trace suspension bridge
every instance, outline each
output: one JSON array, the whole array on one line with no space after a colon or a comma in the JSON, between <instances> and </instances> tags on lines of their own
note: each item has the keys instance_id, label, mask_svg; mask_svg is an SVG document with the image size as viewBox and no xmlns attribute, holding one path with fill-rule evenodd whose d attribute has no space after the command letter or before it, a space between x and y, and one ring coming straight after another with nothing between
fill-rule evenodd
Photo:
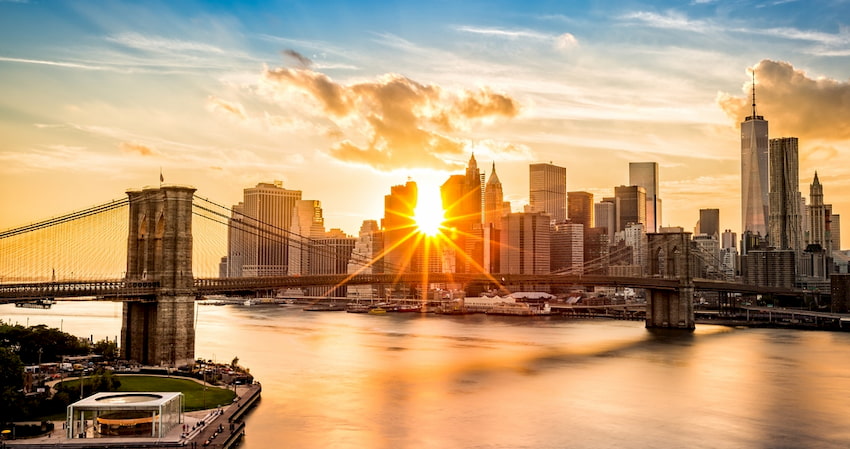
<instances>
[{"instance_id":1,"label":"suspension bridge","mask_svg":"<svg viewBox=\"0 0 850 449\"><path fill-rule=\"evenodd\" d=\"M290 276L219 277L219 264L226 251L232 229L264 241L282 245L301 245L303 250L329 258L345 257L343 265L353 261L360 267L369 267L377 261L314 244L310 238L239 213L230 208L195 194L194 187L168 185L128 191L126 197L40 222L0 232L0 302L17 302L47 298L83 298L124 301L121 344L124 357L143 363L176 366L194 360L194 301L204 295L269 291L287 288L322 287L330 291L341 286L364 284L425 287L434 284L484 284L499 288L548 285L633 287L647 291L646 327L694 329L693 294L696 289L721 293L800 295L801 291L750 286L723 279L699 278L714 261L691 249L688 233L648 234L648 273L644 276L614 276L599 274L604 261L588 261L580 272L573 270L533 275L478 273L409 273L401 267L383 263L382 273L350 273Z\"/></svg>"}]
</instances>

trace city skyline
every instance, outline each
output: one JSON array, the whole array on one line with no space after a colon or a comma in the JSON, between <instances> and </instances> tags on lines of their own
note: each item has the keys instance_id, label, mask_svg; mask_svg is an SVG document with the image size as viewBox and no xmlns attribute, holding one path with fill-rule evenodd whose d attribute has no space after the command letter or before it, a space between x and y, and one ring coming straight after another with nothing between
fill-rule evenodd
<instances>
[{"instance_id":1,"label":"city skyline","mask_svg":"<svg viewBox=\"0 0 850 449\"><path fill-rule=\"evenodd\" d=\"M500 3L499 9L472 2L450 7L366 4L353 9L344 3L320 3L291 10L281 4L238 9L211 2L177 6L110 3L104 7L72 3L0 2L0 117L5 142L0 149L0 206L4 211L0 227L5 229L122 196L125 189L156 184L161 169L166 182L194 185L202 196L235 205L246 187L275 180L322 203L327 224L354 236L364 220L381 218L385 192L409 177L434 194L447 176L461 172L472 151L483 168L495 162L506 198L517 212L528 202L528 163L549 162L567 168L567 191L586 191L602 199L628 180L628 161L658 161L665 225L692 226L702 208L721 209L721 228L740 232L740 123L750 111L751 67L758 87L758 113L770 121L771 137L800 137L800 184L804 193L816 170L836 214L849 209L850 199L839 194L850 186L849 134L839 121L850 114L850 105L834 100L850 89L846 71L850 45L843 17L848 17L847 3L810 4L755 2L733 6L701 1L688 5L613 4L606 9L597 6ZM757 17L742 13L744 9L759 9Z\"/></svg>"}]
</instances>

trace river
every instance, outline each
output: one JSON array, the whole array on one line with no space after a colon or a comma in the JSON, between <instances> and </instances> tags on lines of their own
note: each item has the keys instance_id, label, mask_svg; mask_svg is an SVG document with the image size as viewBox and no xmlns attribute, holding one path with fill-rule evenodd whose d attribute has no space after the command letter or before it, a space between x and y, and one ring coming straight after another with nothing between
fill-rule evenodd
<instances>
[{"instance_id":1,"label":"river","mask_svg":"<svg viewBox=\"0 0 850 449\"><path fill-rule=\"evenodd\" d=\"M236 356L263 385L263 400L249 416L243 449L308 448L749 448L850 447L850 333L772 329L749 329L699 325L694 333L656 333L645 330L643 322L512 317L391 314L380 316L339 312L303 312L299 306L203 306L197 306L196 356L228 362ZM0 320L23 324L44 324L96 340L120 335L121 304L101 302L60 302L48 311L0 305Z\"/></svg>"}]
</instances>

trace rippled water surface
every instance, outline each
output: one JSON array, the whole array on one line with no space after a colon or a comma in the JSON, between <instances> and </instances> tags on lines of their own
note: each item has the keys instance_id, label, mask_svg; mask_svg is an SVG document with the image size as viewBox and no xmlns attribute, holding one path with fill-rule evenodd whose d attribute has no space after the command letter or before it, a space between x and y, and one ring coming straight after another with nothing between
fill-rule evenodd
<instances>
[{"instance_id":1,"label":"rippled water surface","mask_svg":"<svg viewBox=\"0 0 850 449\"><path fill-rule=\"evenodd\" d=\"M850 334L840 333L699 326L694 333L652 333L638 321L579 321L545 318L395 314L377 316L339 312L305 312L295 306L198 306L196 356L230 362L236 355L264 385L262 403L249 417L244 449L273 448L593 448L605 447L664 448L745 448L850 447ZM44 323L94 340L120 335L121 305L109 303L63 302L46 311L0 306L0 319L26 324Z\"/></svg>"}]
</instances>

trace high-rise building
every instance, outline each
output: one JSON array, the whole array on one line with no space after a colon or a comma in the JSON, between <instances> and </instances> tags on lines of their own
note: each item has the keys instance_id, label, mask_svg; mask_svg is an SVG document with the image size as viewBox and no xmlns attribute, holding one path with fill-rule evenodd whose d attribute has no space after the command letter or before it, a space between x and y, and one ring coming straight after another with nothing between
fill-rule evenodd
<instances>
[{"instance_id":1,"label":"high-rise building","mask_svg":"<svg viewBox=\"0 0 850 449\"><path fill-rule=\"evenodd\" d=\"M441 187L442 206L445 211L445 219L444 226L449 229L448 235L455 249L455 271L462 273L479 272L484 263L483 220L484 178L478 168L473 154L464 175L452 175Z\"/></svg>"},{"instance_id":2,"label":"high-rise building","mask_svg":"<svg viewBox=\"0 0 850 449\"><path fill-rule=\"evenodd\" d=\"M565 221L567 217L566 208L567 201L566 192L566 169L549 163L538 163L529 165L529 212L542 212L549 215L553 223L557 223Z\"/></svg>"},{"instance_id":3,"label":"high-rise building","mask_svg":"<svg viewBox=\"0 0 850 449\"><path fill-rule=\"evenodd\" d=\"M613 236L617 229L616 220L616 203L614 198L603 198L603 201L594 204L594 213L595 217L594 222L594 227L605 229L605 233L610 236Z\"/></svg>"},{"instance_id":4,"label":"high-rise building","mask_svg":"<svg viewBox=\"0 0 850 449\"><path fill-rule=\"evenodd\" d=\"M755 82L753 78L753 92L752 115L745 118L741 125L741 171L742 213L742 235L748 231L755 235L765 237L768 232L768 214L769 202L768 195L769 191L768 178L768 123L763 116L756 115L755 88Z\"/></svg>"},{"instance_id":5,"label":"high-rise building","mask_svg":"<svg viewBox=\"0 0 850 449\"><path fill-rule=\"evenodd\" d=\"M250 277L263 276L282 276L288 273L289 231L292 221L292 214L296 201L301 199L301 191L284 189L280 180L273 183L259 183L256 187L244 189L244 199L242 205L242 230L239 239L242 244L242 276Z\"/></svg>"},{"instance_id":6,"label":"high-rise building","mask_svg":"<svg viewBox=\"0 0 850 449\"><path fill-rule=\"evenodd\" d=\"M297 200L293 209L289 236L288 275L303 275L316 274L311 271L310 264L310 255L314 250L314 240L325 237L324 219L320 201L314 200Z\"/></svg>"},{"instance_id":7,"label":"high-rise building","mask_svg":"<svg viewBox=\"0 0 850 449\"><path fill-rule=\"evenodd\" d=\"M500 250L501 272L508 274L547 274L550 269L551 217L541 212L535 213L512 213L502 217L501 241Z\"/></svg>"},{"instance_id":8,"label":"high-rise building","mask_svg":"<svg viewBox=\"0 0 850 449\"><path fill-rule=\"evenodd\" d=\"M715 278L722 271L720 255L720 243L716 235L712 235L705 233L692 236L692 240L697 258L698 266L700 277L707 278Z\"/></svg>"},{"instance_id":9,"label":"high-rise building","mask_svg":"<svg viewBox=\"0 0 850 449\"><path fill-rule=\"evenodd\" d=\"M348 263L351 258L352 253L358 239L348 236L341 232L334 232L330 230L327 236L314 241L315 250L310 252L310 266L311 274L347 274ZM332 287L310 287L311 295L317 295L335 297L347 297L347 286L334 286Z\"/></svg>"},{"instance_id":10,"label":"high-rise building","mask_svg":"<svg viewBox=\"0 0 850 449\"><path fill-rule=\"evenodd\" d=\"M567 193L567 201L568 217L570 222L583 225L584 229L586 230L594 226L593 218L594 214L593 194L588 192L575 191Z\"/></svg>"},{"instance_id":11,"label":"high-rise building","mask_svg":"<svg viewBox=\"0 0 850 449\"><path fill-rule=\"evenodd\" d=\"M244 218L244 205L241 201L239 204L233 206L231 210L231 216L228 223L228 255L226 258L226 277L242 277L242 270L245 258L247 230L243 224Z\"/></svg>"},{"instance_id":12,"label":"high-rise building","mask_svg":"<svg viewBox=\"0 0 850 449\"><path fill-rule=\"evenodd\" d=\"M658 165L656 162L629 162L629 184L644 187L646 198L646 221L644 222L647 232L657 232L658 227L662 225L661 208L661 200L659 196L659 188Z\"/></svg>"},{"instance_id":13,"label":"high-rise building","mask_svg":"<svg viewBox=\"0 0 850 449\"><path fill-rule=\"evenodd\" d=\"M564 271L575 274L581 274L583 269L584 259L584 226L580 223L573 223L569 221L555 224L551 236L550 265L551 271Z\"/></svg>"},{"instance_id":14,"label":"high-rise building","mask_svg":"<svg viewBox=\"0 0 850 449\"><path fill-rule=\"evenodd\" d=\"M501 224L502 224L501 218L510 212L510 205L504 201L502 185L496 173L495 163L493 163L492 170L484 189L484 213L483 236L483 266L486 272L491 273L496 273L500 271L499 245Z\"/></svg>"},{"instance_id":15,"label":"high-rise building","mask_svg":"<svg viewBox=\"0 0 850 449\"><path fill-rule=\"evenodd\" d=\"M769 139L769 215L768 220L769 228L768 232L769 244L776 249L791 249L797 251L802 251L802 222L800 210L799 174L798 169L798 139L793 137Z\"/></svg>"},{"instance_id":16,"label":"high-rise building","mask_svg":"<svg viewBox=\"0 0 850 449\"><path fill-rule=\"evenodd\" d=\"M615 187L616 233L625 230L629 224L641 224L646 225L646 192L643 187L635 185L629 186L621 186Z\"/></svg>"},{"instance_id":17,"label":"high-rise building","mask_svg":"<svg viewBox=\"0 0 850 449\"><path fill-rule=\"evenodd\" d=\"M700 209L699 214L700 214L699 227L696 233L699 234L705 234L709 236L713 236L715 239L719 239L720 233L720 228L719 209Z\"/></svg>"},{"instance_id":18,"label":"high-rise building","mask_svg":"<svg viewBox=\"0 0 850 449\"><path fill-rule=\"evenodd\" d=\"M505 209L505 205L502 185L496 173L495 164L493 162L492 171L484 189L484 224L493 224L497 230L501 225L501 217L511 211Z\"/></svg>"},{"instance_id":19,"label":"high-rise building","mask_svg":"<svg viewBox=\"0 0 850 449\"><path fill-rule=\"evenodd\" d=\"M384 240L385 255L384 259L384 272L389 273L398 273L406 271L416 271L417 266L410 266L414 262L415 238L410 236L415 232L416 226L414 214L418 199L418 189L415 181L408 181L403 185L392 186L390 194L384 197L385 207L382 225Z\"/></svg>"},{"instance_id":20,"label":"high-rise building","mask_svg":"<svg viewBox=\"0 0 850 449\"><path fill-rule=\"evenodd\" d=\"M732 232L733 231L727 229L723 232L721 240L721 248L725 249L726 248L736 248L737 244L737 238L736 233Z\"/></svg>"},{"instance_id":21,"label":"high-rise building","mask_svg":"<svg viewBox=\"0 0 850 449\"><path fill-rule=\"evenodd\" d=\"M833 251L841 251L840 222L840 214L831 214L831 218L830 222L831 228L830 235L831 245L830 245Z\"/></svg>"},{"instance_id":22,"label":"high-rise building","mask_svg":"<svg viewBox=\"0 0 850 449\"><path fill-rule=\"evenodd\" d=\"M826 232L827 218L825 214L826 209L823 200L823 189L818 177L817 172L815 172L813 181L810 187L810 198L811 204L807 207L808 213L808 234L806 237L806 243L818 245L828 252L830 252L831 241L827 237Z\"/></svg>"},{"instance_id":23,"label":"high-rise building","mask_svg":"<svg viewBox=\"0 0 850 449\"><path fill-rule=\"evenodd\" d=\"M584 272L588 274L603 274L609 264L609 237L607 228L603 227L593 227L588 230L585 236L584 247Z\"/></svg>"},{"instance_id":24,"label":"high-rise building","mask_svg":"<svg viewBox=\"0 0 850 449\"><path fill-rule=\"evenodd\" d=\"M646 233L645 225L642 223L631 222L623 230L623 240L626 246L630 247L632 256L631 265L635 266L635 272L639 275L646 273L647 266L647 259L648 243Z\"/></svg>"},{"instance_id":25,"label":"high-rise building","mask_svg":"<svg viewBox=\"0 0 850 449\"><path fill-rule=\"evenodd\" d=\"M347 274L370 274L383 272L383 262L381 255L383 248L383 236L377 222L373 220L365 220L362 224L347 267ZM382 290L379 285L364 284L366 285L349 285L347 291L347 296L351 298L373 298L382 297Z\"/></svg>"}]
</instances>

